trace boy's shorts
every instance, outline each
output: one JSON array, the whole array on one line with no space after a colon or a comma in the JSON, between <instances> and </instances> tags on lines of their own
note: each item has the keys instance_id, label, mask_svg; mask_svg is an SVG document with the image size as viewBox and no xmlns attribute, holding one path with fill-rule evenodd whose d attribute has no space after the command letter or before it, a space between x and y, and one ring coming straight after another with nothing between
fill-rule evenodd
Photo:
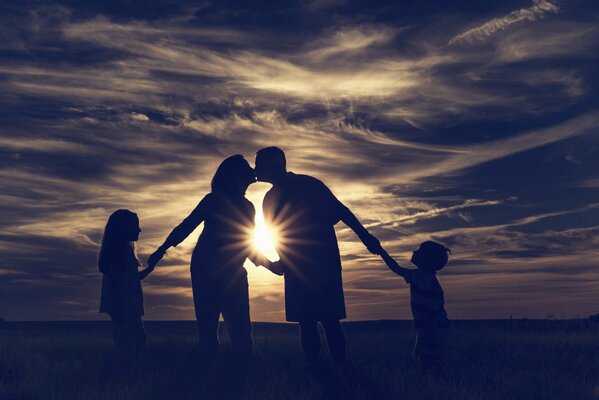
<instances>
[{"instance_id":1,"label":"boy's shorts","mask_svg":"<svg viewBox=\"0 0 599 400\"><path fill-rule=\"evenodd\" d=\"M442 358L446 345L449 328L448 324L431 324L423 326L416 326L416 341L414 350L414 354L418 357L425 357L434 359L438 359Z\"/></svg>"}]
</instances>

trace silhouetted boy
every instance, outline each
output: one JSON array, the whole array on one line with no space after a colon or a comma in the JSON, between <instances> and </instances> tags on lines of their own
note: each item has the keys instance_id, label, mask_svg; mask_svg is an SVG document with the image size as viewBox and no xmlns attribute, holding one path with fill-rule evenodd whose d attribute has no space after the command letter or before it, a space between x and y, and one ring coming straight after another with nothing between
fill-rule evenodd
<instances>
[{"instance_id":1,"label":"silhouetted boy","mask_svg":"<svg viewBox=\"0 0 599 400\"><path fill-rule=\"evenodd\" d=\"M400 267L396 261L385 251L381 251L381 256L389 268L398 275L402 276L410 286L410 300L416 334L416 341L414 351L423 372L439 372L445 347L449 324L448 318L444 305L444 294L436 276L436 272L442 269L447 264L449 249L438 243L431 241L426 241L413 253L411 261L418 269L408 269Z\"/></svg>"}]
</instances>

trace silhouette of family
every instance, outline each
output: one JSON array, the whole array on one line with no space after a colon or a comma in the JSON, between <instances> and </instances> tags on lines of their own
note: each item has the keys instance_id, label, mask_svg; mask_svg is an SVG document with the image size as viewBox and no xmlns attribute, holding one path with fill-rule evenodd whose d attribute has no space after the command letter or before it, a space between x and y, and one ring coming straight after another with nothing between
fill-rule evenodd
<instances>
[{"instance_id":1,"label":"silhouette of family","mask_svg":"<svg viewBox=\"0 0 599 400\"><path fill-rule=\"evenodd\" d=\"M246 259L284 277L286 321L299 323L302 350L308 363L318 363L320 351L319 322L324 329L332 360L341 367L346 363L346 343L340 320L346 318L340 255L334 226L340 221L350 227L370 252L379 255L391 270L405 279L410 286L410 299L416 334L415 354L424 373L440 370L449 324L444 305L444 294L435 274L448 263L449 249L436 242L426 241L413 253L412 262L418 269L404 269L383 249L378 239L373 236L323 182L313 177L287 171L285 153L279 147L268 147L257 151L254 170L241 154L228 157L218 167L211 181L211 190L185 219L170 232L163 244L149 257L146 269L139 270L141 264L135 253L134 244L140 234L139 219L135 213L122 209L115 211L109 218L105 228L98 259L98 268L103 275L100 311L109 314L112 320L114 343L120 355L127 361L139 360L147 343L142 319L144 313L141 281L151 273L170 247L176 247L203 222L204 227L192 254L190 268L200 350L204 361L209 363L219 355L218 322L222 313L234 351L240 362L251 362L253 351L247 272L243 266ZM255 208L245 196L246 189L257 180L273 184L263 199L263 212L266 224L277 232L276 250L281 260L272 262L254 249L251 238L254 228Z\"/></svg>"}]
</instances>

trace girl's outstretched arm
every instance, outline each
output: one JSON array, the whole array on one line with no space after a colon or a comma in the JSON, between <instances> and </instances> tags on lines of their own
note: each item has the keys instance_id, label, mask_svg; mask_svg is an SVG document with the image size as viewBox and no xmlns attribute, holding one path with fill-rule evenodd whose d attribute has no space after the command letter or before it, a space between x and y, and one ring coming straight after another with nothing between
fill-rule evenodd
<instances>
[{"instance_id":1,"label":"girl's outstretched arm","mask_svg":"<svg viewBox=\"0 0 599 400\"><path fill-rule=\"evenodd\" d=\"M154 270L154 266L149 266L144 269L138 272L140 280L142 280L146 277Z\"/></svg>"}]
</instances>

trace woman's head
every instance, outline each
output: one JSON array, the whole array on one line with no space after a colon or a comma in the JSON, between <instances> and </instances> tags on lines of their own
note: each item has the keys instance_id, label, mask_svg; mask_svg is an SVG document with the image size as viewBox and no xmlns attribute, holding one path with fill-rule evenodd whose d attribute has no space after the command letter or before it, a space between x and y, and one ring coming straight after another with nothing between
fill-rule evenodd
<instances>
[{"instance_id":1,"label":"woman's head","mask_svg":"<svg viewBox=\"0 0 599 400\"><path fill-rule=\"evenodd\" d=\"M256 180L254 171L242 155L237 154L229 157L222 161L214 175L211 184L211 188L212 192L219 192L227 194L244 194L248 186Z\"/></svg>"},{"instance_id":2,"label":"woman's head","mask_svg":"<svg viewBox=\"0 0 599 400\"><path fill-rule=\"evenodd\" d=\"M104 230L98 261L98 267L101 272L106 272L114 265L120 263L127 257L132 257L137 261L134 251L134 247L133 242L138 240L140 231L138 215L126 209L119 209L111 214L108 220Z\"/></svg>"}]
</instances>

